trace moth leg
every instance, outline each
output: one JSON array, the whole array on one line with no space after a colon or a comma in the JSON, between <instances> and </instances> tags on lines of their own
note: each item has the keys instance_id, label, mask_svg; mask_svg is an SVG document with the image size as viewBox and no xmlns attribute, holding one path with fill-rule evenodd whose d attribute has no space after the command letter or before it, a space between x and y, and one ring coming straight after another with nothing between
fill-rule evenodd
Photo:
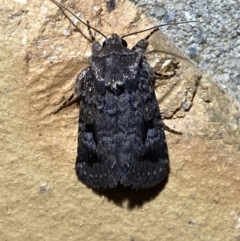
<instances>
[{"instance_id":1,"label":"moth leg","mask_svg":"<svg viewBox=\"0 0 240 241\"><path fill-rule=\"evenodd\" d=\"M172 77L175 76L176 73L175 72L171 74L167 74L154 72L155 76L155 78L160 79L167 79Z\"/></svg>"},{"instance_id":2,"label":"moth leg","mask_svg":"<svg viewBox=\"0 0 240 241\"><path fill-rule=\"evenodd\" d=\"M154 78L152 78L152 83L155 88L159 86L160 86L165 83L164 80L166 80L175 76L175 73L171 74L171 75L160 73L154 71Z\"/></svg>"},{"instance_id":3,"label":"moth leg","mask_svg":"<svg viewBox=\"0 0 240 241\"><path fill-rule=\"evenodd\" d=\"M152 31L151 31L149 35L148 35L143 39L139 40L133 47L132 50L141 53L143 55L144 55L148 46L148 40L151 36L154 33L160 30L157 28ZM153 81L153 84L155 84L155 79L165 79L173 77L176 74L174 70L173 73L169 74L168 73L164 74L164 71L168 69L168 68L171 63L171 61L166 61L163 65L160 71L162 71L162 73L153 72L154 77L153 79L152 76L150 76ZM149 69L148 72L151 72Z\"/></svg>"},{"instance_id":4,"label":"moth leg","mask_svg":"<svg viewBox=\"0 0 240 241\"><path fill-rule=\"evenodd\" d=\"M71 93L71 96L64 102L55 110L54 109L53 114L55 114L62 110L63 109L73 104L74 103L76 103L79 98L79 96L74 96L74 92L72 95Z\"/></svg>"},{"instance_id":5,"label":"moth leg","mask_svg":"<svg viewBox=\"0 0 240 241\"><path fill-rule=\"evenodd\" d=\"M148 34L145 38L147 41L151 36L152 35L157 31L159 31L159 28L156 28L152 30L149 34L149 36Z\"/></svg>"},{"instance_id":6,"label":"moth leg","mask_svg":"<svg viewBox=\"0 0 240 241\"><path fill-rule=\"evenodd\" d=\"M155 29L154 30L150 32L150 34L145 37L146 38L140 40L133 46L132 50L138 52L139 52L144 55L145 52L148 46L148 40L151 36L154 33L160 29L157 28Z\"/></svg>"},{"instance_id":7,"label":"moth leg","mask_svg":"<svg viewBox=\"0 0 240 241\"><path fill-rule=\"evenodd\" d=\"M76 79L76 83L74 91L68 99L60 105L57 109L53 111L53 114L55 114L62 110L63 109L75 103L79 102L80 99L82 94L82 87L87 74L88 74L90 68L88 67L79 74Z\"/></svg>"},{"instance_id":8,"label":"moth leg","mask_svg":"<svg viewBox=\"0 0 240 241\"><path fill-rule=\"evenodd\" d=\"M162 123L164 130L165 130L172 133L180 135L184 134L183 133L175 130L166 125L163 121Z\"/></svg>"}]
</instances>

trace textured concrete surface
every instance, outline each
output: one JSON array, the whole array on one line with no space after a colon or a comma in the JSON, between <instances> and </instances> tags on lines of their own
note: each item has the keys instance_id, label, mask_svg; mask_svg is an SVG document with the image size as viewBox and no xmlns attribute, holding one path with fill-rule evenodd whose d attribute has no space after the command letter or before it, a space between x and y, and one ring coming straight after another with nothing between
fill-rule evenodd
<instances>
[{"instance_id":1,"label":"textured concrete surface","mask_svg":"<svg viewBox=\"0 0 240 241\"><path fill-rule=\"evenodd\" d=\"M91 49L90 45L69 23L58 8L49 1L36 2L32 1L20 2L1 1L0 56L0 98L1 103L0 126L1 131L0 152L1 163L0 168L0 232L1 240L52 240L97 240L141 241L176 240L240 240L240 176L240 146L239 111L229 96L222 92L184 57L165 37L158 33L151 38L148 57L157 70L166 59L171 59L173 63L178 63L175 76L156 83L156 93L167 125L183 132L182 136L166 132L171 164L171 172L167 181L158 187L138 192L121 188L99 193L95 192L77 181L74 170L76 151L78 108L74 105L55 115L51 114L54 109L71 94L76 75L87 65ZM64 3L75 12L80 14L107 35L117 31L120 35L152 25L129 1L118 2L116 9L109 13L106 9L106 1L73 1ZM145 34L126 38L131 46Z\"/></svg>"},{"instance_id":2,"label":"textured concrete surface","mask_svg":"<svg viewBox=\"0 0 240 241\"><path fill-rule=\"evenodd\" d=\"M240 85L239 62L239 57L235 54L240 52L240 42L239 35L240 31L239 24L240 4L240 0L203 1L193 0L189 1L181 0L131 0L148 16L162 23L182 22L188 20L197 20L196 23L180 25L170 25L161 28L161 31L166 34L171 41L181 48L181 50L191 57L194 62L198 64L199 68L209 75L214 82L225 92L231 95L239 106L240 102Z\"/></svg>"}]
</instances>

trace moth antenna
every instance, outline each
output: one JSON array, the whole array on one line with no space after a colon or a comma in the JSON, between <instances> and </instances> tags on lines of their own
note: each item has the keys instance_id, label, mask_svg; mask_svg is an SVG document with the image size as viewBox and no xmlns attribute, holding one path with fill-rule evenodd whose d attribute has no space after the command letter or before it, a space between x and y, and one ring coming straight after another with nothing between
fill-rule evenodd
<instances>
[{"instance_id":1,"label":"moth antenna","mask_svg":"<svg viewBox=\"0 0 240 241\"><path fill-rule=\"evenodd\" d=\"M146 38L148 39L154 32L158 30L158 28L165 26L172 25L184 24L187 23L196 22L198 21L193 21L193 20L191 21L187 21L174 23L170 23L157 25L147 29L138 31L131 33L121 36L121 38L123 38L136 34L144 32L151 30L153 30Z\"/></svg>"},{"instance_id":2,"label":"moth antenna","mask_svg":"<svg viewBox=\"0 0 240 241\"><path fill-rule=\"evenodd\" d=\"M70 20L74 27L75 27L82 33L78 28L69 18L64 12L65 11L69 12L72 15L77 19L83 24L88 27L88 30L92 29L93 30L104 37L104 38L108 38L105 35L98 30L91 26L90 26L88 22L86 23L83 21L78 17L70 10L63 5L54 0L49 0L59 7L68 18ZM91 31L89 31L91 39L91 40L95 40L95 39L92 34Z\"/></svg>"},{"instance_id":3,"label":"moth antenna","mask_svg":"<svg viewBox=\"0 0 240 241\"><path fill-rule=\"evenodd\" d=\"M152 30L145 38L147 41L151 36L152 34L159 30L159 28L156 28Z\"/></svg>"}]
</instances>

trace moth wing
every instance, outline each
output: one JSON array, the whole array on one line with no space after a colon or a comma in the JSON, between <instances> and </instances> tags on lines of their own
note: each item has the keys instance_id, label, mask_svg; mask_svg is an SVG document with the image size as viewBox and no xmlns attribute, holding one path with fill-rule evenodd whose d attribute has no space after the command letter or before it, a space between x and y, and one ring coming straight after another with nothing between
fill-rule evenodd
<instances>
[{"instance_id":1,"label":"moth wing","mask_svg":"<svg viewBox=\"0 0 240 241\"><path fill-rule=\"evenodd\" d=\"M80 102L79 130L78 133L78 151L75 170L79 180L86 184L86 185L96 189L103 189L115 187L118 183L114 169L115 158L113 154L107 152L113 149L112 144L111 137L114 131L114 128L111 123L109 116L106 112L111 112L111 107L112 101L106 99L108 98L105 94L100 92L105 90L105 86L97 86L98 81L90 69L88 73L85 77L82 90L82 96Z\"/></svg>"},{"instance_id":2,"label":"moth wing","mask_svg":"<svg viewBox=\"0 0 240 241\"><path fill-rule=\"evenodd\" d=\"M136 127L134 135L128 139L130 140L123 142L128 144L124 148L129 150L129 160L122 160L119 169L122 170L121 178L120 182L126 186L130 186L135 189L144 188L148 188L156 185L162 181L168 175L169 169L169 163L168 152L164 130L163 122L162 121L160 111L152 84L153 73L151 68L148 63L144 60L140 68L140 73L138 79L138 87L132 94L136 95L138 111L132 111L132 115L126 121L130 121L134 118L134 114L138 113L138 120L134 124Z\"/></svg>"}]
</instances>

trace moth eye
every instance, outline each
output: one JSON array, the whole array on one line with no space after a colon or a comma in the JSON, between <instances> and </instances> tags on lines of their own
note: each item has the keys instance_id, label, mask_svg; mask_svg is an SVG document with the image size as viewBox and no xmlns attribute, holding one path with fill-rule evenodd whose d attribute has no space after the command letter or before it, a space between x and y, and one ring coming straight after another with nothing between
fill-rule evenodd
<instances>
[{"instance_id":1,"label":"moth eye","mask_svg":"<svg viewBox=\"0 0 240 241\"><path fill-rule=\"evenodd\" d=\"M106 44L106 40L105 40L102 45L103 48Z\"/></svg>"},{"instance_id":2,"label":"moth eye","mask_svg":"<svg viewBox=\"0 0 240 241\"><path fill-rule=\"evenodd\" d=\"M122 40L122 45L125 47L127 47L127 43L124 39L120 39Z\"/></svg>"}]
</instances>

